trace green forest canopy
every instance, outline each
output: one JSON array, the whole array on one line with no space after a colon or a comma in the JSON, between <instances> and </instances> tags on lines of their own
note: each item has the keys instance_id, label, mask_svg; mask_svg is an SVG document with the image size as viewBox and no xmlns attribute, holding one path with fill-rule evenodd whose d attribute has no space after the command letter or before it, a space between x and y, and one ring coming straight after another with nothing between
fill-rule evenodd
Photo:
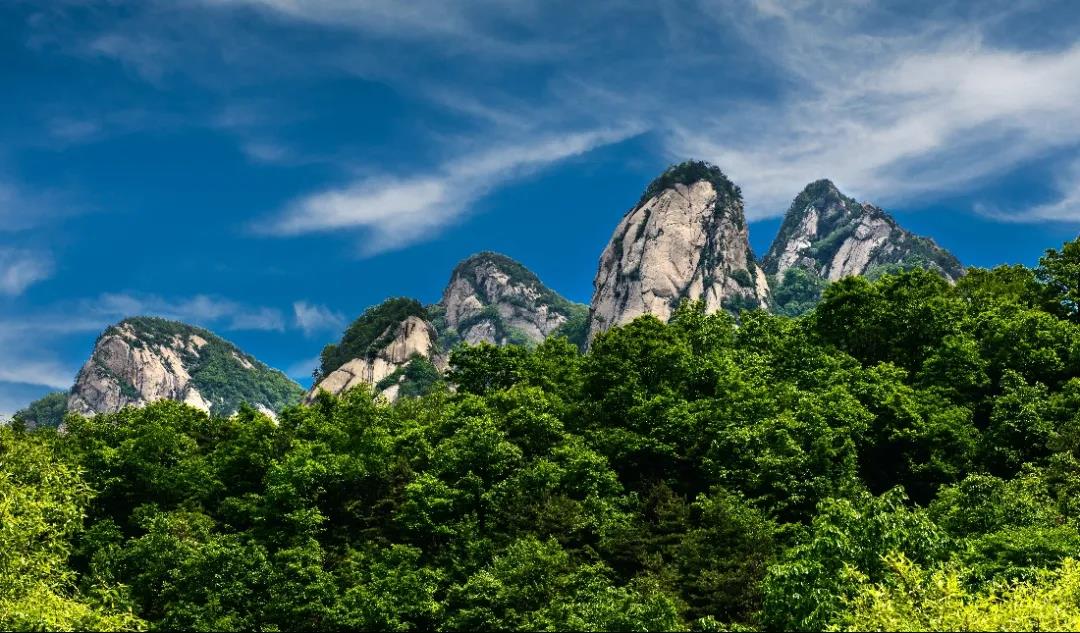
<instances>
[{"instance_id":1,"label":"green forest canopy","mask_svg":"<svg viewBox=\"0 0 1080 633\"><path fill-rule=\"evenodd\" d=\"M68 415L65 430L0 428L0 629L463 629L726 630L735 629L1035 630L1080 629L1080 452L1080 244L1047 254L1037 271L1018 266L971 271L954 286L921 269L828 285L818 308L799 318L744 311L737 326L728 314L705 315L699 304L685 303L667 324L647 316L599 335L586 355L562 337L526 347L463 346L454 352L447 387L388 406L363 389L285 409L276 424L247 406L234 418L213 417L179 403L163 402L88 419Z\"/></svg>"}]
</instances>

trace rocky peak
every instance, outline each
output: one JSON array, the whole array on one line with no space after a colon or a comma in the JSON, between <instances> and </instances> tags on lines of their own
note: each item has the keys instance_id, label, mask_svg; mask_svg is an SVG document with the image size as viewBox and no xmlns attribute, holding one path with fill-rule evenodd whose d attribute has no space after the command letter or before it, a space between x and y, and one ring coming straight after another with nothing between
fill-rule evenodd
<instances>
[{"instance_id":1,"label":"rocky peak","mask_svg":"<svg viewBox=\"0 0 1080 633\"><path fill-rule=\"evenodd\" d=\"M323 350L321 374L306 398L310 403L321 390L337 395L360 385L367 385L391 401L395 399L412 374L419 372L427 376L433 371L444 371L447 365L445 357L440 350L436 328L426 317L426 310L412 299L398 298L389 300L368 310L347 329L340 343L328 346Z\"/></svg>"},{"instance_id":2,"label":"rocky peak","mask_svg":"<svg viewBox=\"0 0 1080 633\"><path fill-rule=\"evenodd\" d=\"M302 389L278 371L271 369L209 331L182 323L152 317L138 317L125 320L106 329L97 339L93 352L78 374L67 400L68 410L88 415L116 411L128 405L138 406L164 399L180 401L214 414L231 414L244 402L271 412L300 399Z\"/></svg>"},{"instance_id":3,"label":"rocky peak","mask_svg":"<svg viewBox=\"0 0 1080 633\"><path fill-rule=\"evenodd\" d=\"M601 256L595 281L589 328L589 338L613 326L626 323L643 314L652 314L665 321L682 299L703 300L708 311L724 309L734 312L749 308L767 307L768 288L767 281L750 248L741 192L719 169L705 162L691 161L671 167L649 185L639 201L622 219Z\"/></svg>"},{"instance_id":4,"label":"rocky peak","mask_svg":"<svg viewBox=\"0 0 1080 633\"><path fill-rule=\"evenodd\" d=\"M819 180L808 185L795 199L786 215L779 232L763 262L766 272L782 280L787 270L798 267L823 280L832 281L848 276L872 274L876 268L921 266L935 270L953 282L963 273L963 268L957 259L928 238L917 236L900 227L888 213L873 205L859 202L844 195L829 180Z\"/></svg>"},{"instance_id":5,"label":"rocky peak","mask_svg":"<svg viewBox=\"0 0 1080 633\"><path fill-rule=\"evenodd\" d=\"M588 308L570 302L543 284L537 276L515 260L497 253L481 252L462 261L454 270L442 298L435 311L440 313L441 325L451 342L459 340L472 344L483 342L498 344L516 343L536 344L576 320L583 322Z\"/></svg>"}]
</instances>

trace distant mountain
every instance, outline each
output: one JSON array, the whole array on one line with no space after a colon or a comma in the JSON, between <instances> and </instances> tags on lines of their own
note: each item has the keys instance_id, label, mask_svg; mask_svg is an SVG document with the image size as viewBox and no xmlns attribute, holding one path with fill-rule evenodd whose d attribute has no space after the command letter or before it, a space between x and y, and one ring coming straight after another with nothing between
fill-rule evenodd
<instances>
[{"instance_id":1,"label":"distant mountain","mask_svg":"<svg viewBox=\"0 0 1080 633\"><path fill-rule=\"evenodd\" d=\"M451 348L460 343L518 344L533 345L552 335L565 335L580 346L584 341L587 307L567 300L543 284L537 276L517 261L499 253L481 252L461 261L453 271L439 303L426 307L412 298L393 298L367 310L347 329L339 343L328 345L322 353L322 366L307 400L313 400L320 391L339 394L360 385L366 385L389 400L425 392L447 368Z\"/></svg>"},{"instance_id":2,"label":"distant mountain","mask_svg":"<svg viewBox=\"0 0 1080 633\"><path fill-rule=\"evenodd\" d=\"M929 238L917 236L902 228L888 213L873 205L859 202L843 194L829 180L820 180L806 186L794 200L763 263L766 272L774 279L774 305L779 312L798 313L813 305L813 291L819 292L824 283L855 275L875 276L887 271L915 267L924 267L938 272L952 282L963 274L964 268L956 258Z\"/></svg>"},{"instance_id":3,"label":"distant mountain","mask_svg":"<svg viewBox=\"0 0 1080 633\"><path fill-rule=\"evenodd\" d=\"M561 330L579 343L584 334L584 323L588 310L586 306L570 302L543 284L537 276L517 261L498 253L482 252L468 258L455 267L441 301L431 311L448 344L459 340L471 344L484 342L501 345L511 343L534 344ZM576 334L570 330L576 325Z\"/></svg>"},{"instance_id":4,"label":"distant mountain","mask_svg":"<svg viewBox=\"0 0 1080 633\"><path fill-rule=\"evenodd\" d=\"M748 232L740 190L716 167L704 162L690 161L671 167L649 185L636 206L626 213L601 256L595 280L589 328L589 339L608 328L626 323L643 314L651 314L666 320L682 299L702 300L710 312L722 309L737 312L746 308L767 308L769 291L766 276L756 262L748 241Z\"/></svg>"},{"instance_id":5,"label":"distant mountain","mask_svg":"<svg viewBox=\"0 0 1080 633\"><path fill-rule=\"evenodd\" d=\"M750 248L741 192L717 167L698 160L672 166L646 187L637 204L625 214L601 254L590 308L569 301L548 287L521 263L498 253L481 251L456 265L439 302L428 307L411 298L392 298L366 311L345 330L339 342L325 346L308 402L322 390L336 395L363 384L388 399L428 392L447 369L451 349L457 344L534 345L553 335L564 335L582 348L597 334L648 313L666 321L681 300L701 300L708 311L766 309L794 316L814 307L826 283L851 275L874 275L921 265L955 281L965 271L956 258L927 238L912 235L880 208L844 196L828 179L811 183L796 197L767 256L760 265ZM139 317L125 320L105 330L62 407L61 396L51 395L20 412L21 419L32 424L57 424L65 409L85 413L103 412L162 399L178 400L215 413L231 413L244 401L273 412L302 398L301 387L206 330L162 319Z\"/></svg>"},{"instance_id":6,"label":"distant mountain","mask_svg":"<svg viewBox=\"0 0 1080 633\"><path fill-rule=\"evenodd\" d=\"M322 364L315 384L308 395L308 401L312 401L321 390L337 395L360 385L366 385L392 401L403 393L418 393L439 378L440 372L446 369L446 356L440 346L438 332L428 318L427 310L417 301L407 298L392 298L379 305L369 309L348 327L339 343L326 346L322 353Z\"/></svg>"},{"instance_id":7,"label":"distant mountain","mask_svg":"<svg viewBox=\"0 0 1080 633\"><path fill-rule=\"evenodd\" d=\"M270 412L300 401L304 390L280 372L270 368L223 339L204 329L178 322L153 317L134 317L109 327L97 339L93 352L78 374L67 400L67 410L85 414L113 412L130 405L138 406L164 399L180 401L215 414L232 414L244 402Z\"/></svg>"}]
</instances>

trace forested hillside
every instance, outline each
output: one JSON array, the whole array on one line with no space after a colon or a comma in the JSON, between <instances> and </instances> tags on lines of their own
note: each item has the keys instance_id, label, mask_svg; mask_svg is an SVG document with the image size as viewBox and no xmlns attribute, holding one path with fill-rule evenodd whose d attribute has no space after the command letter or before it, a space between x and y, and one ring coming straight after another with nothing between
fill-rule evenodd
<instances>
[{"instance_id":1,"label":"forested hillside","mask_svg":"<svg viewBox=\"0 0 1080 633\"><path fill-rule=\"evenodd\" d=\"M250 406L223 418L169 400L89 418L69 414L64 430L0 428L0 629L56 628L226 630L445 629L729 630L733 629L1080 630L1080 396L1080 245L1078 241L1046 254L1039 268L971 269L954 284L922 269L831 283L815 310L796 318L757 311L706 314L699 303L683 302L667 324L649 315L597 334L587 353L560 336L533 346L460 346L453 351L449 375L426 395L387 404L363 388L284 409L276 424Z\"/></svg>"}]
</instances>

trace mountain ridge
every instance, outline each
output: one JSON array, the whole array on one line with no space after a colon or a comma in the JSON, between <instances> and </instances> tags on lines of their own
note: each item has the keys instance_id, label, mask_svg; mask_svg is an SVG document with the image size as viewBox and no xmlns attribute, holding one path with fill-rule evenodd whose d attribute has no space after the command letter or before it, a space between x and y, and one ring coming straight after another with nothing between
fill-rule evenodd
<instances>
[{"instance_id":1,"label":"mountain ridge","mask_svg":"<svg viewBox=\"0 0 1080 633\"><path fill-rule=\"evenodd\" d=\"M826 284L848 275L871 275L917 265L931 268L953 282L964 272L958 260L930 239L910 233L882 208L847 197L827 178L808 183L792 202L766 256L760 259L752 251L740 188L717 167L704 161L688 161L671 166L647 184L637 204L624 214L600 256L590 305L575 304L544 284L537 275L512 257L492 251L478 251L456 264L438 302L425 306L413 298L395 296L364 311L345 331L339 341L324 347L308 402L322 390L338 394L362 384L393 401L399 394L417 394L431 388L448 366L450 350L458 344L535 345L551 336L564 335L583 349L598 333L647 313L666 320L681 300L702 300L707 311L762 309L795 316L813 308ZM269 411L299 400L296 384L271 377L262 392L244 371L261 375L274 371L208 330L152 317L130 317L104 330L67 398L67 410L90 414L163 398L180 400L213 413L233 411L242 397ZM210 343L219 369L239 381L233 386L206 368L201 350ZM52 416L42 402L39 417Z\"/></svg>"},{"instance_id":2,"label":"mountain ridge","mask_svg":"<svg viewBox=\"0 0 1080 633\"><path fill-rule=\"evenodd\" d=\"M139 316L127 318L106 328L97 338L90 357L80 370L68 395L67 410L85 414L113 412L130 405L140 406L161 399L178 400L210 413L233 414L243 402L271 412L299 401L303 389L282 373L269 367L226 340L204 328L156 317Z\"/></svg>"}]
</instances>

